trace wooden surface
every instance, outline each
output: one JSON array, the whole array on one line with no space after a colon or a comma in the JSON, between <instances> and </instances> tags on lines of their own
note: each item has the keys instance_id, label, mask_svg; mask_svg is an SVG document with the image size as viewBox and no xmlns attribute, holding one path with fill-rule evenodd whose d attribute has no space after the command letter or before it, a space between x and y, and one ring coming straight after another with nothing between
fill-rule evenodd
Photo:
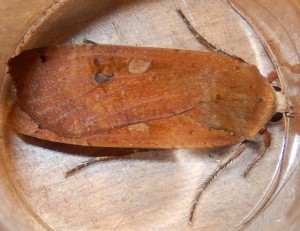
<instances>
[{"instance_id":1,"label":"wooden surface","mask_svg":"<svg viewBox=\"0 0 300 231\"><path fill-rule=\"evenodd\" d=\"M0 44L1 42L0 63L1 89L6 88L7 80L5 77L7 60L11 57L14 52L16 47L29 27L42 13L48 7L53 4L52 0L41 1L37 0L24 1L16 0L9 1L1 0L0 3ZM1 199L0 214L0 231L13 230L43 230L38 218L37 220L30 211L18 191L18 190L12 182L8 171L4 163L4 142L1 138L0 178L0 195ZM7 101L1 96L1 105L6 107ZM3 133L5 124L1 124L1 137L3 137ZM3 121L2 117L4 116L3 107L1 107L1 121Z\"/></svg>"},{"instance_id":2,"label":"wooden surface","mask_svg":"<svg viewBox=\"0 0 300 231\"><path fill-rule=\"evenodd\" d=\"M129 157L97 164L69 178L64 178L64 173L92 156L99 156L111 154L121 154L125 150L79 147L52 143L20 136L10 132L8 125L4 123L1 128L0 191L1 204L0 211L0 230L163 230L232 230L253 210L272 179L283 147L284 131L284 123L277 123L270 126L273 137L273 144L262 161L253 169L247 180L240 176L259 148L254 144L237 160L218 176L205 192L196 211L194 223L191 227L187 222L188 213L196 190L216 167L228 149L198 150L181 149L146 152L138 152ZM1 0L0 16L2 20L0 42L7 45L1 51L1 73L4 77L6 62L13 53L21 39L26 48L67 42L80 43L85 38L101 43L177 48L199 50L204 50L189 33L175 11L177 7L181 8L203 36L217 46L258 66L263 75L274 69L256 35L224 0L181 1L90 1L77 0L58 3L42 14L54 1L32 1L26 4L16 0L9 2ZM271 0L262 0L256 5L257 1L246 1L241 7L236 0L237 7L252 16L249 20L258 27L262 26L251 7L259 8L262 18L268 22L272 22L272 15L276 15L276 23L266 23L261 30L271 29L266 35L268 44L275 45L275 57L282 57L278 62L284 84L294 103L298 106L299 80L297 49L300 49L298 38L300 26L297 1L279 1L273 5ZM287 143L287 158L284 163L282 177L280 181L281 190L268 208L248 226L247 230L272 230L278 227L285 230L297 228L299 187L297 183L299 178L298 162L299 122L296 116L290 124ZM2 109L6 109L12 99L8 93L11 85L9 77L5 77L2 81ZM38 22L29 27L38 16L42 16ZM285 46L277 40L282 38ZM1 115L5 116L6 110L2 110ZM23 36L28 27L30 32ZM292 32L288 33L282 27Z\"/></svg>"}]
</instances>

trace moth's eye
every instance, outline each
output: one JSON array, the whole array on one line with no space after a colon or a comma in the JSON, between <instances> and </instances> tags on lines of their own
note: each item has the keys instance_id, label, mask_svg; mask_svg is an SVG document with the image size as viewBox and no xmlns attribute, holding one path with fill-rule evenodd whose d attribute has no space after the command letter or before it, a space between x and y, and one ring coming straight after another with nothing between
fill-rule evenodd
<instances>
[{"instance_id":1,"label":"moth's eye","mask_svg":"<svg viewBox=\"0 0 300 231\"><path fill-rule=\"evenodd\" d=\"M273 87L275 91L280 92L281 90L281 88L277 86L271 86Z\"/></svg>"},{"instance_id":2,"label":"moth's eye","mask_svg":"<svg viewBox=\"0 0 300 231\"><path fill-rule=\"evenodd\" d=\"M271 120L272 122L276 122L280 121L283 117L283 113L278 112L274 114Z\"/></svg>"}]
</instances>

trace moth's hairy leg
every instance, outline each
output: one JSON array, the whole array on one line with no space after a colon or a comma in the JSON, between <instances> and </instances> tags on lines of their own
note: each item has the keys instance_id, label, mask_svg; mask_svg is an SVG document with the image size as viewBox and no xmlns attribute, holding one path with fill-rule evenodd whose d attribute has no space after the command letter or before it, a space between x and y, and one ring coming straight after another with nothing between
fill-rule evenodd
<instances>
[{"instance_id":1,"label":"moth's hairy leg","mask_svg":"<svg viewBox=\"0 0 300 231\"><path fill-rule=\"evenodd\" d=\"M96 45L99 44L91 40L84 38L83 41L84 44L89 44Z\"/></svg>"},{"instance_id":2,"label":"moth's hairy leg","mask_svg":"<svg viewBox=\"0 0 300 231\"><path fill-rule=\"evenodd\" d=\"M207 178L199 188L198 188L191 207L189 217L189 223L191 224L193 220L194 214L198 203L203 192L210 184L217 175L222 169L226 168L226 166L243 153L247 147L248 147L250 142L246 140L239 145L238 149L231 153L223 163Z\"/></svg>"},{"instance_id":3,"label":"moth's hairy leg","mask_svg":"<svg viewBox=\"0 0 300 231\"><path fill-rule=\"evenodd\" d=\"M269 131L266 128L261 131L261 134L263 138L263 146L260 151L258 155L253 159L244 172L243 175L245 178L249 173L250 171L255 165L264 155L270 146L271 144L271 135Z\"/></svg>"},{"instance_id":4,"label":"moth's hairy leg","mask_svg":"<svg viewBox=\"0 0 300 231\"><path fill-rule=\"evenodd\" d=\"M99 157L94 157L81 164L80 164L73 168L69 170L65 173L65 177L67 178L74 175L87 167L99 162L104 161L119 159L121 157L117 156L103 156Z\"/></svg>"},{"instance_id":5,"label":"moth's hairy leg","mask_svg":"<svg viewBox=\"0 0 300 231\"><path fill-rule=\"evenodd\" d=\"M126 150L124 148L123 153L121 149L120 152L115 153L117 151L113 151L112 150L113 154L109 155L109 154L101 156L93 157L84 162L65 172L65 177L67 178L72 176L80 172L90 166L99 162L115 160L130 159L135 157L134 155L138 153L143 153L143 155L146 155L154 151L162 151L165 149L153 149L139 148L135 148L137 149L132 149Z\"/></svg>"}]
</instances>

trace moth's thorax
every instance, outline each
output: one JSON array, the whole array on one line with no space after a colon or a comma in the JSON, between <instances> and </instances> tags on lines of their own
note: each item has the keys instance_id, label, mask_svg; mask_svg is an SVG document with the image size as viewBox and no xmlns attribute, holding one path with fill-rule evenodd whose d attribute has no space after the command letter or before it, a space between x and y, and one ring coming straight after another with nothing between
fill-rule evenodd
<instances>
[{"instance_id":1,"label":"moth's thorax","mask_svg":"<svg viewBox=\"0 0 300 231\"><path fill-rule=\"evenodd\" d=\"M282 92L277 92L276 90L275 94L276 100L276 112L278 112L288 114L288 115L293 113L293 106L290 101Z\"/></svg>"}]
</instances>

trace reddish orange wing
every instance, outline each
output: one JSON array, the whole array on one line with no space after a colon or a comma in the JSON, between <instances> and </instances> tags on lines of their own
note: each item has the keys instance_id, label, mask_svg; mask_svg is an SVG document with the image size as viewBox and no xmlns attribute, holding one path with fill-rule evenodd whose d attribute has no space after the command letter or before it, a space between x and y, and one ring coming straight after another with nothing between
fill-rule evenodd
<instances>
[{"instance_id":1,"label":"reddish orange wing","mask_svg":"<svg viewBox=\"0 0 300 231\"><path fill-rule=\"evenodd\" d=\"M256 67L210 52L201 52L166 49L130 47L124 46L94 45L67 45L41 48L26 51L9 61L10 71L17 90L18 101L13 110L12 123L18 132L44 139L61 142L84 145L124 147L129 146L155 148L182 147L204 147L221 146L252 138L269 120L274 113L276 104L273 90L268 83L259 73Z\"/></svg>"}]
</instances>

